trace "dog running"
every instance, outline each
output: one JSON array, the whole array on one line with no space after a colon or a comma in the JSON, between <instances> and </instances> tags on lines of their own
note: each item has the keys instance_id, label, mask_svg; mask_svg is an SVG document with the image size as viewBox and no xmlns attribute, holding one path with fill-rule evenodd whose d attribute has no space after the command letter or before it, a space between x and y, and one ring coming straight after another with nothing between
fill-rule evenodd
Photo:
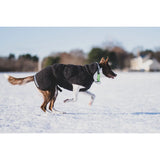
<instances>
[{"instance_id":1,"label":"dog running","mask_svg":"<svg viewBox=\"0 0 160 160\"><path fill-rule=\"evenodd\" d=\"M79 92L82 92L90 96L91 98L89 105L93 105L92 104L95 98L94 94L88 91L88 90L95 81L96 83L100 82L100 74L102 74L109 78L113 78L117 76L112 70L108 63L109 58L107 56L107 59L101 58L100 62L99 63L97 62L89 64L83 66L79 65L63 64L54 64L47 67L43 69L37 73L35 75L22 78L17 78L10 76L6 75L6 77L11 84L14 85L23 85L30 82L34 81L35 85L42 94L44 99L43 105L42 103L41 108L44 112L46 112L46 108L48 103L49 103L49 110L54 112L57 113L64 113L66 112L61 112L55 109L54 104L58 95L58 91L62 92L61 87L68 90L73 91L73 98L64 100L64 103L77 101L77 97Z\"/></svg>"}]
</instances>

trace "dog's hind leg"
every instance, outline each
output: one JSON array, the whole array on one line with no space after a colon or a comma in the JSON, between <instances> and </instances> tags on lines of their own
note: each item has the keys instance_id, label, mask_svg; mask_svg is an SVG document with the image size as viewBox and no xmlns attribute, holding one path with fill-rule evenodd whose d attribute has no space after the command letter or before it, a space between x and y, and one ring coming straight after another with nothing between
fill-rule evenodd
<instances>
[{"instance_id":1,"label":"dog's hind leg","mask_svg":"<svg viewBox=\"0 0 160 160\"><path fill-rule=\"evenodd\" d=\"M56 86L55 89L53 89L52 93L51 91L52 95L49 106L49 110L52 111L52 109L54 106L54 104L58 95L58 91Z\"/></svg>"},{"instance_id":2,"label":"dog's hind leg","mask_svg":"<svg viewBox=\"0 0 160 160\"><path fill-rule=\"evenodd\" d=\"M49 105L49 109L51 112L54 105L54 101L55 103L54 98L52 98Z\"/></svg>"},{"instance_id":3,"label":"dog's hind leg","mask_svg":"<svg viewBox=\"0 0 160 160\"><path fill-rule=\"evenodd\" d=\"M61 114L65 114L66 112L59 111L54 108L54 104L58 95L58 90L59 90L57 86L56 85L54 92L51 94L53 95L50 101L49 108L49 110L54 112L55 113Z\"/></svg>"},{"instance_id":4,"label":"dog's hind leg","mask_svg":"<svg viewBox=\"0 0 160 160\"><path fill-rule=\"evenodd\" d=\"M45 113L46 111L46 107L48 103L46 103L48 102L44 100L43 105L42 103L41 108Z\"/></svg>"},{"instance_id":5,"label":"dog's hind leg","mask_svg":"<svg viewBox=\"0 0 160 160\"><path fill-rule=\"evenodd\" d=\"M46 107L49 102L51 99L51 92L49 91L44 91L40 90L41 94L42 93L44 100L43 105L42 103L41 108L45 113L46 111Z\"/></svg>"}]
</instances>

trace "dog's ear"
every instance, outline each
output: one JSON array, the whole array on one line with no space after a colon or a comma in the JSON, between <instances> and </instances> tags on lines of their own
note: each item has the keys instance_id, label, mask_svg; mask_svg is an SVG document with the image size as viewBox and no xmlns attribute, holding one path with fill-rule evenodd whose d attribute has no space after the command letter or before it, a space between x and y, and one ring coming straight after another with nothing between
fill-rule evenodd
<instances>
[{"instance_id":1,"label":"dog's ear","mask_svg":"<svg viewBox=\"0 0 160 160\"><path fill-rule=\"evenodd\" d=\"M109 58L108 56L105 61L105 64L108 62Z\"/></svg>"},{"instance_id":2,"label":"dog's ear","mask_svg":"<svg viewBox=\"0 0 160 160\"><path fill-rule=\"evenodd\" d=\"M105 60L103 56L100 61L100 64L104 64L105 62Z\"/></svg>"}]
</instances>

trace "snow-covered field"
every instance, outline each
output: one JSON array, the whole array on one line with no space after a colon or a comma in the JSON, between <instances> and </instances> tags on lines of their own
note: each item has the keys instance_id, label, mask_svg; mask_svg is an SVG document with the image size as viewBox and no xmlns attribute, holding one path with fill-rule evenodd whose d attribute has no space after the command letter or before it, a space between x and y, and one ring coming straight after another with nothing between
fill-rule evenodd
<instances>
[{"instance_id":1,"label":"snow-covered field","mask_svg":"<svg viewBox=\"0 0 160 160\"><path fill-rule=\"evenodd\" d=\"M39 133L43 132L48 133L129 133L127 132L136 133L154 133L152 132L160 133L160 73L121 73L121 71L116 79L101 78L101 85L93 84L90 91L96 94L96 98L94 104L91 106L88 105L90 98L87 96L80 93L78 97L78 101L64 104L62 100L72 97L72 92L63 89L63 92L59 93L55 106L56 109L67 112L67 114L63 114L45 113L40 109L43 99L41 95L36 88L33 82L27 84L23 86L11 86L4 77L3 73L0 73L0 133ZM18 77L22 77L34 74L35 73L8 73L11 75Z\"/></svg>"}]
</instances>

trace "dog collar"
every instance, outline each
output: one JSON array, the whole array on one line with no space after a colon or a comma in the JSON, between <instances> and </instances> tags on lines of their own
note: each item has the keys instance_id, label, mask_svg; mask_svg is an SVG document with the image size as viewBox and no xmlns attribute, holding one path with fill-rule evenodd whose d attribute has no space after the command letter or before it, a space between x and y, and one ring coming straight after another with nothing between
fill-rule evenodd
<instances>
[{"instance_id":1,"label":"dog collar","mask_svg":"<svg viewBox=\"0 0 160 160\"><path fill-rule=\"evenodd\" d=\"M100 67L98 63L96 61L98 69L97 72L97 82L100 82Z\"/></svg>"}]
</instances>

